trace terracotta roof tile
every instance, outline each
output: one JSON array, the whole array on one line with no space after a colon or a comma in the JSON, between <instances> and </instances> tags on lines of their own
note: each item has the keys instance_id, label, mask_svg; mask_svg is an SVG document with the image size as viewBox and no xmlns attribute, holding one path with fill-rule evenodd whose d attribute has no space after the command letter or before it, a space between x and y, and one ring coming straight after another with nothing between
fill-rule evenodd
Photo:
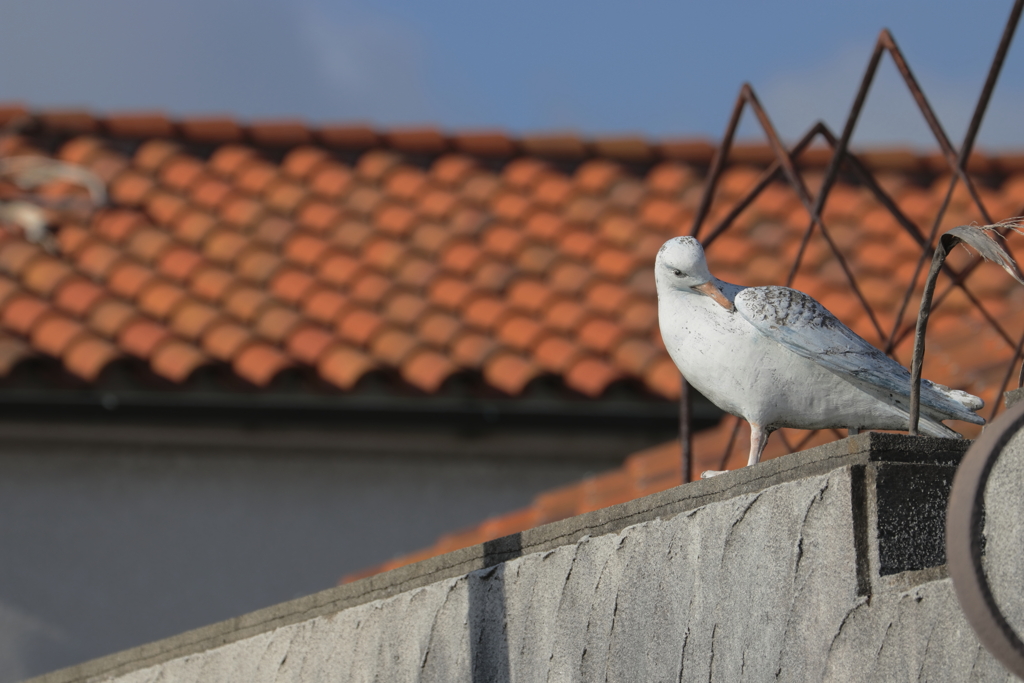
<instances>
[{"instance_id":1,"label":"terracotta roof tile","mask_svg":"<svg viewBox=\"0 0 1024 683\"><path fill-rule=\"evenodd\" d=\"M552 299L554 293L544 284L535 280L521 279L511 285L508 292L508 302L514 307L532 313L537 313L545 309Z\"/></svg>"},{"instance_id":2,"label":"terracotta roof tile","mask_svg":"<svg viewBox=\"0 0 1024 683\"><path fill-rule=\"evenodd\" d=\"M416 257L412 257L405 260L396 274L396 280L401 284L418 289L425 290L428 283L432 281L437 273L437 269L435 265L429 261Z\"/></svg>"},{"instance_id":3,"label":"terracotta roof tile","mask_svg":"<svg viewBox=\"0 0 1024 683\"><path fill-rule=\"evenodd\" d=\"M145 209L148 215L159 224L165 224L173 222L187 207L187 202L180 196L161 190L155 190L146 195L145 202Z\"/></svg>"},{"instance_id":4,"label":"terracotta roof tile","mask_svg":"<svg viewBox=\"0 0 1024 683\"><path fill-rule=\"evenodd\" d=\"M494 261L486 261L478 267L472 281L476 287L482 291L488 291L496 293L502 292L510 281L515 277L516 273L514 269L506 264Z\"/></svg>"},{"instance_id":5,"label":"terracotta roof tile","mask_svg":"<svg viewBox=\"0 0 1024 683\"><path fill-rule=\"evenodd\" d=\"M287 307L278 305L268 305L260 310L253 322L253 329L262 337L277 344L282 343L289 334L297 327L301 320L301 316L295 311Z\"/></svg>"},{"instance_id":6,"label":"terracotta roof tile","mask_svg":"<svg viewBox=\"0 0 1024 683\"><path fill-rule=\"evenodd\" d=\"M506 314L507 308L500 299L489 297L478 297L467 305L463 310L463 317L464 321L482 330L493 331Z\"/></svg>"},{"instance_id":7,"label":"terracotta roof tile","mask_svg":"<svg viewBox=\"0 0 1024 683\"><path fill-rule=\"evenodd\" d=\"M317 147L307 146L301 146L292 150L284 157L281 167L284 173L299 181L305 180L322 164L330 159L330 155L324 150Z\"/></svg>"},{"instance_id":8,"label":"terracotta roof tile","mask_svg":"<svg viewBox=\"0 0 1024 683\"><path fill-rule=\"evenodd\" d=\"M300 185L296 183L282 180L276 180L265 189L264 193L266 204L272 209L285 215L290 215L306 197L307 191Z\"/></svg>"},{"instance_id":9,"label":"terracotta roof tile","mask_svg":"<svg viewBox=\"0 0 1024 683\"><path fill-rule=\"evenodd\" d=\"M116 137L144 138L153 137L170 137L173 132L173 125L164 114L157 112L150 113L145 112L108 115L104 120L105 127L110 134Z\"/></svg>"},{"instance_id":10,"label":"terracotta roof tile","mask_svg":"<svg viewBox=\"0 0 1024 683\"><path fill-rule=\"evenodd\" d=\"M236 323L226 322L219 324L214 324L202 334L202 349L213 357L221 361L230 362L246 344L252 340L253 335L248 329Z\"/></svg>"},{"instance_id":11,"label":"terracotta roof tile","mask_svg":"<svg viewBox=\"0 0 1024 683\"><path fill-rule=\"evenodd\" d=\"M105 296L105 290L93 283L81 278L70 278L62 283L52 294L52 300L56 307L77 317L83 317L87 315L93 306ZM8 281L0 281L0 303L8 297L5 285Z\"/></svg>"},{"instance_id":12,"label":"terracotta roof tile","mask_svg":"<svg viewBox=\"0 0 1024 683\"><path fill-rule=\"evenodd\" d=\"M90 242L90 235L89 231L80 226L72 224L65 224L60 227L56 234L57 246L58 253L63 257L72 257L86 244Z\"/></svg>"},{"instance_id":13,"label":"terracotta roof tile","mask_svg":"<svg viewBox=\"0 0 1024 683\"><path fill-rule=\"evenodd\" d=\"M44 316L39 323L33 326L31 334L31 342L33 347L53 357L61 357L65 351L77 337L83 333L84 327L78 322L62 316L54 314Z\"/></svg>"},{"instance_id":14,"label":"terracotta roof tile","mask_svg":"<svg viewBox=\"0 0 1024 683\"><path fill-rule=\"evenodd\" d=\"M145 217L140 212L129 210L109 210L100 213L93 222L94 231L108 241L117 244L122 242L137 229L146 223Z\"/></svg>"},{"instance_id":15,"label":"terracotta roof tile","mask_svg":"<svg viewBox=\"0 0 1024 683\"><path fill-rule=\"evenodd\" d=\"M255 143L270 146L286 146L299 145L310 142L312 137L311 132L303 122L294 120L265 120L252 123L247 130Z\"/></svg>"},{"instance_id":16,"label":"terracotta roof tile","mask_svg":"<svg viewBox=\"0 0 1024 683\"><path fill-rule=\"evenodd\" d=\"M542 273L548 269L557 257L557 252L552 249L538 245L532 245L525 248L519 255L516 260L516 264L522 271L532 274L538 274Z\"/></svg>"},{"instance_id":17,"label":"terracotta roof tile","mask_svg":"<svg viewBox=\"0 0 1024 683\"><path fill-rule=\"evenodd\" d=\"M533 352L534 361L546 371L557 374L563 374L568 367L580 354L580 348L562 336L548 336L536 346Z\"/></svg>"},{"instance_id":18,"label":"terracotta roof tile","mask_svg":"<svg viewBox=\"0 0 1024 683\"><path fill-rule=\"evenodd\" d=\"M193 201L198 205L208 210L216 210L231 193L231 186L221 180L213 178L205 178L195 184L192 189L190 194Z\"/></svg>"},{"instance_id":19,"label":"terracotta roof tile","mask_svg":"<svg viewBox=\"0 0 1024 683\"><path fill-rule=\"evenodd\" d=\"M366 180L373 182L383 181L386 175L401 163L401 157L395 153L381 150L372 150L361 155L355 167L357 174Z\"/></svg>"},{"instance_id":20,"label":"terracotta roof tile","mask_svg":"<svg viewBox=\"0 0 1024 683\"><path fill-rule=\"evenodd\" d=\"M430 177L437 183L443 186L455 188L461 186L470 176L473 171L479 167L477 161L470 156L457 154L446 154L437 158L430 167Z\"/></svg>"},{"instance_id":21,"label":"terracotta roof tile","mask_svg":"<svg viewBox=\"0 0 1024 683\"><path fill-rule=\"evenodd\" d=\"M164 327L152 321L140 318L127 323L117 336L117 342L120 349L140 358L149 358L158 345L170 337L169 331Z\"/></svg>"},{"instance_id":22,"label":"terracotta roof tile","mask_svg":"<svg viewBox=\"0 0 1024 683\"><path fill-rule=\"evenodd\" d=\"M127 244L127 251L144 263L150 264L157 260L170 245L172 241L171 237L165 232L154 228L140 228L133 233Z\"/></svg>"},{"instance_id":23,"label":"terracotta roof tile","mask_svg":"<svg viewBox=\"0 0 1024 683\"><path fill-rule=\"evenodd\" d=\"M387 329L375 336L370 346L371 353L373 357L391 367L398 367L402 362L418 345L416 338L404 331L396 329Z\"/></svg>"},{"instance_id":24,"label":"terracotta roof tile","mask_svg":"<svg viewBox=\"0 0 1024 683\"><path fill-rule=\"evenodd\" d=\"M40 247L25 241L17 240L10 240L0 245L0 270L13 277L20 276L30 262L42 254Z\"/></svg>"},{"instance_id":25,"label":"terracotta roof tile","mask_svg":"<svg viewBox=\"0 0 1024 683\"><path fill-rule=\"evenodd\" d=\"M522 138L520 143L526 152L545 158L562 159L573 159L583 157L587 152L585 142L574 134L551 134L549 135L533 135Z\"/></svg>"},{"instance_id":26,"label":"terracotta roof tile","mask_svg":"<svg viewBox=\"0 0 1024 683\"><path fill-rule=\"evenodd\" d=\"M192 293L210 302L215 303L220 301L229 288L234 282L234 277L228 272L218 268L209 267L199 269L192 278L189 288Z\"/></svg>"},{"instance_id":27,"label":"terracotta roof tile","mask_svg":"<svg viewBox=\"0 0 1024 683\"><path fill-rule=\"evenodd\" d=\"M649 365L644 374L644 382L655 393L672 400L677 400L681 392L681 378L678 370L667 356L663 356Z\"/></svg>"},{"instance_id":28,"label":"terracotta roof tile","mask_svg":"<svg viewBox=\"0 0 1024 683\"><path fill-rule=\"evenodd\" d=\"M140 310L151 317L162 320L171 314L177 305L183 301L186 295L184 290L174 285L160 281L156 281L145 288L139 296L137 302Z\"/></svg>"},{"instance_id":29,"label":"terracotta roof tile","mask_svg":"<svg viewBox=\"0 0 1024 683\"><path fill-rule=\"evenodd\" d=\"M559 249L564 253L574 258L581 260L587 259L596 247L598 242L597 237L587 230L575 230L564 235L559 242Z\"/></svg>"},{"instance_id":30,"label":"terracotta roof tile","mask_svg":"<svg viewBox=\"0 0 1024 683\"><path fill-rule=\"evenodd\" d=\"M630 292L622 286L606 282L598 282L587 290L586 299L587 305L591 308L604 313L617 316L623 311L626 303L631 296Z\"/></svg>"},{"instance_id":31,"label":"terracotta roof tile","mask_svg":"<svg viewBox=\"0 0 1024 683\"><path fill-rule=\"evenodd\" d=\"M165 162L180 152L180 145L171 141L159 139L154 139L143 142L138 147L133 158L133 165L149 173L157 173Z\"/></svg>"},{"instance_id":32,"label":"terracotta roof tile","mask_svg":"<svg viewBox=\"0 0 1024 683\"><path fill-rule=\"evenodd\" d=\"M566 178L559 174L546 174L534 189L534 199L540 204L549 208L559 208L566 204L574 191L573 184Z\"/></svg>"},{"instance_id":33,"label":"terracotta roof tile","mask_svg":"<svg viewBox=\"0 0 1024 683\"><path fill-rule=\"evenodd\" d=\"M445 356L430 350L422 350L410 356L402 365L400 372L402 377L410 384L428 393L434 393L440 388L442 383L457 370L456 366Z\"/></svg>"},{"instance_id":34,"label":"terracotta roof tile","mask_svg":"<svg viewBox=\"0 0 1024 683\"><path fill-rule=\"evenodd\" d=\"M384 184L384 190L391 196L407 202L413 201L423 192L427 184L427 178L425 173L413 167L399 167L392 171Z\"/></svg>"},{"instance_id":35,"label":"terracotta roof tile","mask_svg":"<svg viewBox=\"0 0 1024 683\"><path fill-rule=\"evenodd\" d=\"M600 138L591 142L597 154L624 161L637 162L649 162L655 154L655 147L641 137L631 136Z\"/></svg>"},{"instance_id":36,"label":"terracotta roof tile","mask_svg":"<svg viewBox=\"0 0 1024 683\"><path fill-rule=\"evenodd\" d=\"M659 351L655 346L644 340L635 338L626 340L615 348L613 357L617 366L634 377L642 377L646 368L653 360L659 356Z\"/></svg>"},{"instance_id":37,"label":"terracotta roof tile","mask_svg":"<svg viewBox=\"0 0 1024 683\"><path fill-rule=\"evenodd\" d=\"M313 200L303 205L296 215L297 223L302 227L318 234L323 234L340 222L344 214L338 206L319 200Z\"/></svg>"},{"instance_id":38,"label":"terracotta roof tile","mask_svg":"<svg viewBox=\"0 0 1024 683\"><path fill-rule=\"evenodd\" d=\"M447 347L461 328L459 321L454 317L445 313L433 312L422 318L417 328L417 337L440 348Z\"/></svg>"},{"instance_id":39,"label":"terracotta roof tile","mask_svg":"<svg viewBox=\"0 0 1024 683\"><path fill-rule=\"evenodd\" d=\"M445 151L448 145L445 136L438 130L434 128L409 128L407 129L394 129L384 136L387 142L395 149L414 153L424 153L431 154Z\"/></svg>"},{"instance_id":40,"label":"terracotta roof tile","mask_svg":"<svg viewBox=\"0 0 1024 683\"><path fill-rule=\"evenodd\" d=\"M567 333L576 331L585 317L585 310L578 303L568 300L562 300L549 307L545 314L545 322L549 327Z\"/></svg>"},{"instance_id":41,"label":"terracotta roof tile","mask_svg":"<svg viewBox=\"0 0 1024 683\"><path fill-rule=\"evenodd\" d=\"M272 164L262 159L252 158L247 162L242 164L235 171L234 183L237 188L253 195L260 195L277 178L278 174L277 168Z\"/></svg>"},{"instance_id":42,"label":"terracotta roof tile","mask_svg":"<svg viewBox=\"0 0 1024 683\"><path fill-rule=\"evenodd\" d=\"M150 360L150 364L155 374L177 383L183 382L199 367L207 363L208 359L200 350L190 344L175 340L171 340L157 349Z\"/></svg>"},{"instance_id":43,"label":"terracotta roof tile","mask_svg":"<svg viewBox=\"0 0 1024 683\"><path fill-rule=\"evenodd\" d=\"M206 258L216 263L223 264L231 264L250 242L246 237L232 230L222 229L209 235L203 245L203 253Z\"/></svg>"},{"instance_id":44,"label":"terracotta roof tile","mask_svg":"<svg viewBox=\"0 0 1024 683\"><path fill-rule=\"evenodd\" d=\"M311 176L309 188L315 193L330 199L338 199L345 195L352 183L352 173L347 167L336 163L329 163L322 166Z\"/></svg>"},{"instance_id":45,"label":"terracotta roof tile","mask_svg":"<svg viewBox=\"0 0 1024 683\"><path fill-rule=\"evenodd\" d=\"M451 356L455 363L463 367L477 369L481 367L484 362L497 348L497 344L489 337L473 332L468 332L458 336L450 346Z\"/></svg>"},{"instance_id":46,"label":"terracotta roof tile","mask_svg":"<svg viewBox=\"0 0 1024 683\"><path fill-rule=\"evenodd\" d=\"M187 209L176 217L171 223L174 236L178 239L190 245L198 245L213 230L217 223L215 218L208 213L191 209Z\"/></svg>"},{"instance_id":47,"label":"terracotta roof tile","mask_svg":"<svg viewBox=\"0 0 1024 683\"><path fill-rule=\"evenodd\" d=\"M461 192L461 196L467 203L475 205L484 205L489 204L501 187L499 180L490 174L479 173L470 177L465 183Z\"/></svg>"},{"instance_id":48,"label":"terracotta roof tile","mask_svg":"<svg viewBox=\"0 0 1024 683\"><path fill-rule=\"evenodd\" d=\"M431 286L429 292L429 299L438 306L450 310L456 310L460 308L472 291L471 287L464 281L452 278L442 278L435 281Z\"/></svg>"},{"instance_id":49,"label":"terracotta roof tile","mask_svg":"<svg viewBox=\"0 0 1024 683\"><path fill-rule=\"evenodd\" d=\"M41 257L31 261L22 274L21 280L25 287L34 293L44 297L50 296L58 286L72 276L73 269L64 262L53 258Z\"/></svg>"},{"instance_id":50,"label":"terracotta roof tile","mask_svg":"<svg viewBox=\"0 0 1024 683\"><path fill-rule=\"evenodd\" d=\"M182 247L173 247L163 252L157 265L157 270L163 275L173 280L181 282L187 280L203 262L202 256L192 250Z\"/></svg>"},{"instance_id":51,"label":"terracotta roof tile","mask_svg":"<svg viewBox=\"0 0 1024 683\"><path fill-rule=\"evenodd\" d=\"M349 347L336 347L323 354L317 366L320 375L339 388L346 390L351 389L366 373L374 368L375 364L367 355Z\"/></svg>"},{"instance_id":52,"label":"terracotta roof tile","mask_svg":"<svg viewBox=\"0 0 1024 683\"><path fill-rule=\"evenodd\" d=\"M287 268L277 272L270 282L269 289L272 294L282 300L294 304L298 303L315 285L316 281L312 276L303 271Z\"/></svg>"},{"instance_id":53,"label":"terracotta roof tile","mask_svg":"<svg viewBox=\"0 0 1024 683\"><path fill-rule=\"evenodd\" d=\"M428 308L428 303L419 296L406 292L400 292L389 299L385 307L385 318L406 327L411 327Z\"/></svg>"},{"instance_id":54,"label":"terracotta roof tile","mask_svg":"<svg viewBox=\"0 0 1024 683\"><path fill-rule=\"evenodd\" d=\"M223 221L239 229L245 230L255 224L264 214L263 204L251 198L241 195L229 195L219 207L218 214Z\"/></svg>"},{"instance_id":55,"label":"terracotta roof tile","mask_svg":"<svg viewBox=\"0 0 1024 683\"><path fill-rule=\"evenodd\" d=\"M342 339L358 346L366 346L370 340L383 326L383 320L374 312L361 308L354 308L341 317L337 325L337 332Z\"/></svg>"},{"instance_id":56,"label":"terracotta roof tile","mask_svg":"<svg viewBox=\"0 0 1024 683\"><path fill-rule=\"evenodd\" d=\"M71 138L62 146L57 154L57 158L70 163L77 164L86 164L104 148L104 142L95 137L85 135Z\"/></svg>"},{"instance_id":57,"label":"terracotta roof tile","mask_svg":"<svg viewBox=\"0 0 1024 683\"><path fill-rule=\"evenodd\" d=\"M578 337L582 345L606 356L622 337L623 329L615 323L603 318L593 318L580 327Z\"/></svg>"},{"instance_id":58,"label":"terracotta roof tile","mask_svg":"<svg viewBox=\"0 0 1024 683\"><path fill-rule=\"evenodd\" d=\"M391 235L402 236L408 233L415 223L415 213L409 208L394 204L384 204L375 215L374 224L382 231Z\"/></svg>"},{"instance_id":59,"label":"terracotta roof tile","mask_svg":"<svg viewBox=\"0 0 1024 683\"><path fill-rule=\"evenodd\" d=\"M517 355L502 353L494 356L487 360L483 370L484 376L488 383L511 395L519 394L529 382L540 374L540 369L527 360Z\"/></svg>"},{"instance_id":60,"label":"terracotta roof tile","mask_svg":"<svg viewBox=\"0 0 1024 683\"><path fill-rule=\"evenodd\" d=\"M365 272L352 282L349 292L352 299L372 307L376 307L392 289L392 284L390 279L374 272Z\"/></svg>"},{"instance_id":61,"label":"terracotta roof tile","mask_svg":"<svg viewBox=\"0 0 1024 683\"><path fill-rule=\"evenodd\" d=\"M301 325L289 334L285 346L288 353L294 358L306 364L315 366L318 360L334 340L334 336L322 328L310 325Z\"/></svg>"},{"instance_id":62,"label":"terracotta roof tile","mask_svg":"<svg viewBox=\"0 0 1024 683\"><path fill-rule=\"evenodd\" d=\"M290 367L291 363L286 356L274 347L260 343L254 343L241 350L232 362L232 366L236 374L257 386L266 386L283 370Z\"/></svg>"},{"instance_id":63,"label":"terracotta roof tile","mask_svg":"<svg viewBox=\"0 0 1024 683\"><path fill-rule=\"evenodd\" d=\"M244 132L239 124L230 118L214 117L202 117L182 120L178 124L183 136L186 140L203 143L212 143L237 142L243 139Z\"/></svg>"},{"instance_id":64,"label":"terracotta roof tile","mask_svg":"<svg viewBox=\"0 0 1024 683\"><path fill-rule=\"evenodd\" d=\"M224 310L239 320L248 323L253 322L259 314L262 309L270 300L266 293L258 289L247 286L239 286L231 289L222 302Z\"/></svg>"},{"instance_id":65,"label":"terracotta roof tile","mask_svg":"<svg viewBox=\"0 0 1024 683\"><path fill-rule=\"evenodd\" d=\"M111 299L106 299L94 306L89 314L88 323L90 328L109 339L115 338L124 326L130 321L138 317L138 312L134 307L122 301Z\"/></svg>"},{"instance_id":66,"label":"terracotta roof tile","mask_svg":"<svg viewBox=\"0 0 1024 683\"><path fill-rule=\"evenodd\" d=\"M319 139L325 144L331 147L362 150L377 146L380 142L379 137L374 130L366 126L350 125L330 125L321 128L318 133Z\"/></svg>"},{"instance_id":67,"label":"terracotta roof tile","mask_svg":"<svg viewBox=\"0 0 1024 683\"><path fill-rule=\"evenodd\" d=\"M548 281L553 290L565 294L576 295L582 291L592 278L591 270L577 263L569 262L562 262L551 269Z\"/></svg>"},{"instance_id":68,"label":"terracotta roof tile","mask_svg":"<svg viewBox=\"0 0 1024 683\"><path fill-rule=\"evenodd\" d=\"M334 322L346 308L349 302L347 298L338 292L327 289L319 289L310 294L303 302L302 309L306 316L315 321L328 325Z\"/></svg>"},{"instance_id":69,"label":"terracotta roof tile","mask_svg":"<svg viewBox=\"0 0 1024 683\"><path fill-rule=\"evenodd\" d=\"M202 303L194 301L184 301L175 310L169 322L170 329L179 336L185 339L193 341L197 341L213 322L221 318L221 314L217 309Z\"/></svg>"},{"instance_id":70,"label":"terracotta roof tile","mask_svg":"<svg viewBox=\"0 0 1024 683\"><path fill-rule=\"evenodd\" d=\"M110 271L107 282L109 289L121 297L128 299L134 299L147 284L155 277L155 273L150 269L140 264L129 261L123 261Z\"/></svg>"},{"instance_id":71,"label":"terracotta roof tile","mask_svg":"<svg viewBox=\"0 0 1024 683\"><path fill-rule=\"evenodd\" d=\"M85 334L66 350L63 358L65 367L73 374L91 383L97 379L104 368L121 355L119 351L111 344L101 339Z\"/></svg>"},{"instance_id":72,"label":"terracotta roof tile","mask_svg":"<svg viewBox=\"0 0 1024 683\"><path fill-rule=\"evenodd\" d=\"M163 165L159 174L160 182L173 190L181 192L187 191L192 184L204 174L205 170L204 164L196 158L184 155L179 155L172 158Z\"/></svg>"},{"instance_id":73,"label":"terracotta roof tile","mask_svg":"<svg viewBox=\"0 0 1024 683\"><path fill-rule=\"evenodd\" d=\"M254 284L263 284L276 273L283 260L271 251L260 249L251 249L243 252L236 262L235 267L237 273L241 279Z\"/></svg>"}]
</instances>

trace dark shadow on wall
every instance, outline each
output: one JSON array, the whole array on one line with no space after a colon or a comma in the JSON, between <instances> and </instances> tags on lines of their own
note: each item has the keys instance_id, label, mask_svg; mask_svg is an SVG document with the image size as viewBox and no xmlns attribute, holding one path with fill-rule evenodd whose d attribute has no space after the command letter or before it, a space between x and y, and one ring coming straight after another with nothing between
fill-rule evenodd
<instances>
[{"instance_id":1,"label":"dark shadow on wall","mask_svg":"<svg viewBox=\"0 0 1024 683\"><path fill-rule=\"evenodd\" d=\"M505 562L522 556L521 534L516 534L484 543L484 568L468 576L469 605L469 632L473 683L509 683L510 672L504 585Z\"/></svg>"}]
</instances>

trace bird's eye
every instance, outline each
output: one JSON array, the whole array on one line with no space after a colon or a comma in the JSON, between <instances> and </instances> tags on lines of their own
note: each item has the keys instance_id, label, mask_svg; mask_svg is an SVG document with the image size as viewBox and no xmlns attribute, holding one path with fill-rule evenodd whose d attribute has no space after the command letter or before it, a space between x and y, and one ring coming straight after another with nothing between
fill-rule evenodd
<instances>
[{"instance_id":1,"label":"bird's eye","mask_svg":"<svg viewBox=\"0 0 1024 683\"><path fill-rule=\"evenodd\" d=\"M677 269L673 269L673 272L675 276L680 277L682 276L682 272L681 271Z\"/></svg>"}]
</instances>

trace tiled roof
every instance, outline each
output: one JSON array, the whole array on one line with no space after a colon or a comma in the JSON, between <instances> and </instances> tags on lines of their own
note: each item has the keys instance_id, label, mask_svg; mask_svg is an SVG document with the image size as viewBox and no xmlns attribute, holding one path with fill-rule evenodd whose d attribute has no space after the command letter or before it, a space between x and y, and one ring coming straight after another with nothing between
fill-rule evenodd
<instances>
[{"instance_id":1,"label":"tiled roof","mask_svg":"<svg viewBox=\"0 0 1024 683\"><path fill-rule=\"evenodd\" d=\"M571 135L513 138L497 133L448 134L432 129L380 131L354 126L310 127L296 122L239 123L229 119L171 120L161 115L97 116L81 112L37 112L0 107L0 122L16 132L0 139L0 156L47 155L90 169L106 183L111 204L83 218L58 216L54 251L28 241L16 229L0 230L0 377L26 357L59 358L68 373L90 383L116 358L135 358L164 380L183 382L199 367L223 363L254 386L266 386L285 368L299 368L344 391L372 370L384 370L429 394L458 372L478 373L489 386L514 395L540 375L555 375L579 394L595 397L621 379L668 399L678 397L680 380L659 338L651 264L665 238L689 231L714 146L704 141L649 142L639 139L582 139ZM862 187L840 181L826 205L826 217L866 296L882 316L891 315L920 250ZM741 284L781 283L808 217L790 189L772 184L707 251L716 275ZM932 320L926 376L993 398L1013 347L988 329L975 332L966 298L955 294L944 299ZM861 155L909 217L925 221L945 190L942 157L884 150ZM870 340L879 343L827 249L814 238L795 285L815 296ZM1019 214L1024 203L1024 155L973 155L969 168L988 182L982 198L999 218ZM1018 339L1024 319L1010 315L1022 293L997 269L979 268L967 280L972 290ZM711 213L714 220L771 159L768 148L756 145L734 149ZM799 159L809 180L819 176L828 156L813 148ZM979 220L959 192L946 221L950 225ZM75 188L58 181L36 190L37 196L63 196ZM3 183L0 198L18 196L20 188ZM907 363L906 340L895 353Z\"/></svg>"}]
</instances>

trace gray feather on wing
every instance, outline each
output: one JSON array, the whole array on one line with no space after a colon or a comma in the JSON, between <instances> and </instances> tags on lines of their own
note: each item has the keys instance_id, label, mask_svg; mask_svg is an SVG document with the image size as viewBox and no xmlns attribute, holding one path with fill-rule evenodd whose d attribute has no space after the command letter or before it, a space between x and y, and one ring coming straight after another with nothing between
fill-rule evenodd
<instances>
[{"instance_id":1,"label":"gray feather on wing","mask_svg":"<svg viewBox=\"0 0 1024 683\"><path fill-rule=\"evenodd\" d=\"M762 334L797 354L814 362L834 373L856 383L864 383L906 398L910 392L910 374L908 370L860 337L840 321L822 305L807 294L785 287L767 286L747 288L736 295L734 303L738 313ZM922 381L921 404L950 417L976 423L984 421L961 404L944 394L933 383Z\"/></svg>"}]
</instances>

